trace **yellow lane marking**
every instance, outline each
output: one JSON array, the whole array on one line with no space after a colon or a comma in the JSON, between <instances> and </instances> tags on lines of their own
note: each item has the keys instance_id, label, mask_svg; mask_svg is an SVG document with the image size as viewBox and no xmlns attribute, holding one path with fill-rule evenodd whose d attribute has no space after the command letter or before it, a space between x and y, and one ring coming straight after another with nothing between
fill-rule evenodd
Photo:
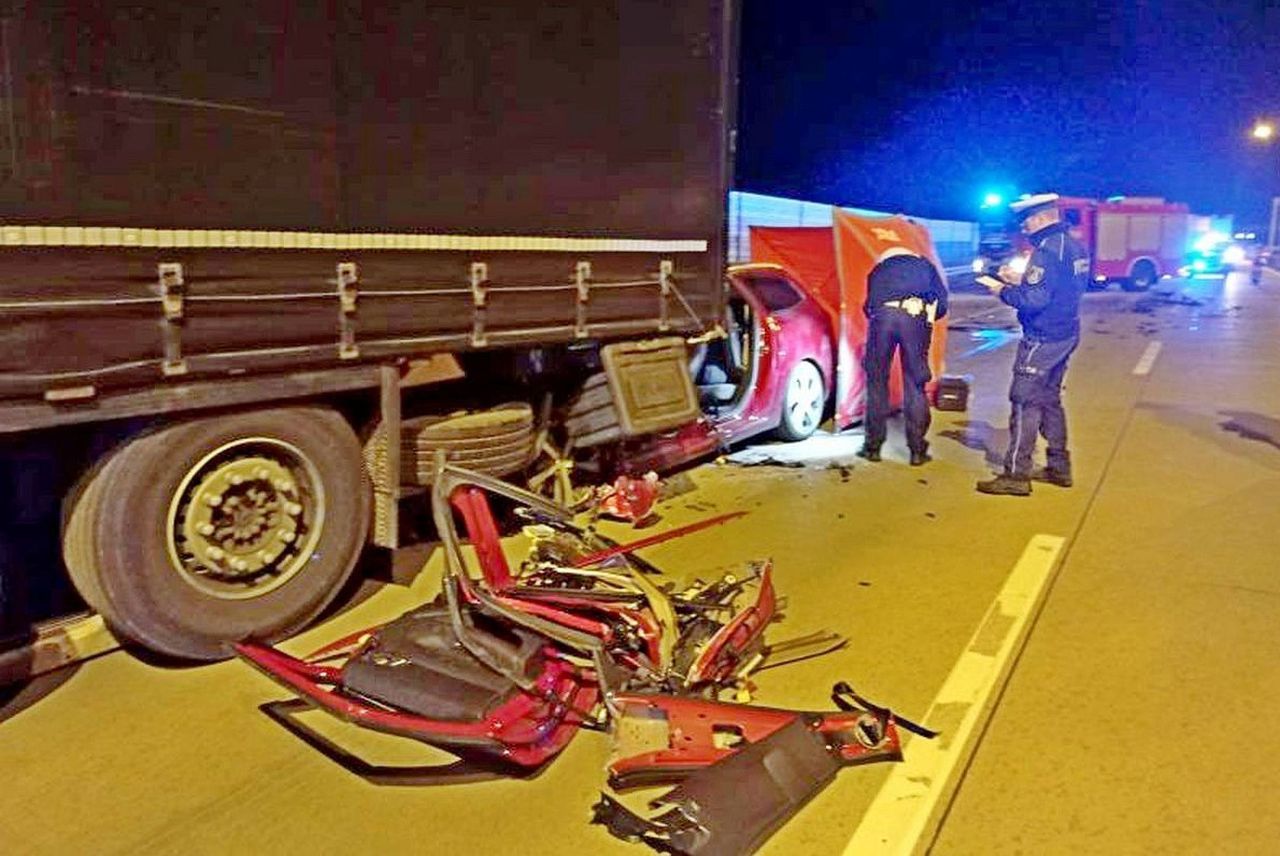
<instances>
[{"instance_id":1,"label":"yellow lane marking","mask_svg":"<svg viewBox=\"0 0 1280 856\"><path fill-rule=\"evenodd\" d=\"M844 850L845 856L876 854L903 856L924 850L956 784L952 780L972 750L971 744L991 708L992 699L1007 678L1011 659L1021 646L1028 622L1042 596L1066 539L1043 533L1032 537L923 719L923 723L943 730L936 740L911 738L904 750L905 760L895 766Z\"/></svg>"}]
</instances>

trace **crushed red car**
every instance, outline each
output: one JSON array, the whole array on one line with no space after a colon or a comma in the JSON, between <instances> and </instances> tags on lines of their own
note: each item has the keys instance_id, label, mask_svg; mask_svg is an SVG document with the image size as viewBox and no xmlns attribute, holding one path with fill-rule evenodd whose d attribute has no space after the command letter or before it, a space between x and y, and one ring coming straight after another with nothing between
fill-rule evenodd
<instances>
[{"instance_id":1,"label":"crushed red car","mask_svg":"<svg viewBox=\"0 0 1280 856\"><path fill-rule=\"evenodd\" d=\"M837 710L825 713L782 710L720 700L749 698L751 674L763 664L812 656L842 647L844 639L824 632L770 645L764 631L779 616L770 563L757 563L717 579L675 583L636 553L644 547L723 523L729 514L622 545L575 524L569 511L497 479L445 466L434 483L433 514L447 563L440 597L379 627L352 634L300 659L250 640L236 645L239 655L296 695L295 700L264 705L266 711L317 748L373 782L416 782L473 772L528 772L548 762L582 729L610 731L616 743L608 780L615 789L659 783L679 783L660 800L678 812L645 820L606 795L595 808L595 820L617 836L679 853L739 852L724 846L761 841L831 779L839 766L900 758L899 718L839 685L832 691ZM428 770L374 767L298 722L291 712L302 706L316 707L355 725L428 743L456 755L458 764ZM765 783L779 767L767 759L781 752L792 780L761 788L749 808L727 798L736 777L749 775ZM519 523L528 550L516 568L502 549L500 521ZM471 564L461 548L464 533L475 551Z\"/></svg>"},{"instance_id":2,"label":"crushed red car","mask_svg":"<svg viewBox=\"0 0 1280 856\"><path fill-rule=\"evenodd\" d=\"M783 440L808 438L829 413L837 430L860 420L865 408L863 358L867 326L863 308L868 274L886 248L904 248L942 267L928 230L904 216L865 216L836 208L831 226L750 228L751 263L733 266L727 271L723 338L699 343L692 354L690 368L704 415L675 431L634 442L623 455L630 471L665 470L726 448L747 438L775 429ZM933 397L943 376L947 324L944 318L935 323L929 361L935 380L928 388ZM893 372L890 383L891 401L901 401L901 373ZM954 409L955 395L945 401Z\"/></svg>"},{"instance_id":3,"label":"crushed red car","mask_svg":"<svg viewBox=\"0 0 1280 856\"><path fill-rule=\"evenodd\" d=\"M704 415L676 431L636 443L625 455L631 469L669 469L773 429L785 440L802 440L810 436L822 421L835 388L835 355L831 325L827 310L802 288L782 265L750 264L731 267L727 273L725 313L721 323L725 336L698 344L690 355L690 371Z\"/></svg>"}]
</instances>

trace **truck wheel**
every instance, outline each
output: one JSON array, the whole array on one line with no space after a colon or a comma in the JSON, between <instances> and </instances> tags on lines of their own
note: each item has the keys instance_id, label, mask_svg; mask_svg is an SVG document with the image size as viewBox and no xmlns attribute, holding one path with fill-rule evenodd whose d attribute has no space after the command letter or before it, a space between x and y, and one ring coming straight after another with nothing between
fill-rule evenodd
<instances>
[{"instance_id":1,"label":"truck wheel","mask_svg":"<svg viewBox=\"0 0 1280 856\"><path fill-rule=\"evenodd\" d=\"M64 561L80 593L120 636L159 653L197 660L222 659L230 653L225 643L248 638L277 640L301 629L331 601L349 576L362 549L370 518L370 494L355 433L339 414L324 407L293 407L227 415L175 424L130 440L87 475L65 503L63 538Z\"/></svg>"},{"instance_id":2,"label":"truck wheel","mask_svg":"<svg viewBox=\"0 0 1280 856\"><path fill-rule=\"evenodd\" d=\"M1141 259L1134 264L1129 278L1122 281L1122 287L1127 291L1145 291L1158 281L1158 273L1153 263L1145 259Z\"/></svg>"},{"instance_id":3,"label":"truck wheel","mask_svg":"<svg viewBox=\"0 0 1280 856\"><path fill-rule=\"evenodd\" d=\"M812 435L821 421L825 405L826 397L822 377L816 366L808 360L802 360L793 367L787 378L778 433L783 440L796 441L805 439Z\"/></svg>"}]
</instances>

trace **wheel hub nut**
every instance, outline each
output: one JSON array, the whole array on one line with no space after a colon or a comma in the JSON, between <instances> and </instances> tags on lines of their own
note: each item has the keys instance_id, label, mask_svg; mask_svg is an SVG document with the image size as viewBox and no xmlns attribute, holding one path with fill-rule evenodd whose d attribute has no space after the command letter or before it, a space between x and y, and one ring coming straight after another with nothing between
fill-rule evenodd
<instances>
[{"instance_id":1,"label":"wheel hub nut","mask_svg":"<svg viewBox=\"0 0 1280 856\"><path fill-rule=\"evenodd\" d=\"M206 475L196 487L189 502L182 528L185 548L204 577L211 575L248 581L260 574L277 570L275 566L294 543L306 518L295 479L284 465L268 457L249 457L224 461Z\"/></svg>"}]
</instances>

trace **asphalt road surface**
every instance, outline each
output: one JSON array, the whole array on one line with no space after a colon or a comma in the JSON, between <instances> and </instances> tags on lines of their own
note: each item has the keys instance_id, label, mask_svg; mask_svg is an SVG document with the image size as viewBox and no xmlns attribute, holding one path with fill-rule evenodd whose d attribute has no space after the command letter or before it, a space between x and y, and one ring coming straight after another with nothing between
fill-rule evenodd
<instances>
[{"instance_id":1,"label":"asphalt road surface","mask_svg":"<svg viewBox=\"0 0 1280 856\"><path fill-rule=\"evenodd\" d=\"M848 635L852 644L836 654L759 674L758 703L827 710L830 684L846 679L866 695L943 731L936 742L910 738L904 763L848 768L766 844L765 853L1274 853L1280 836L1280 744L1271 733L1280 698L1280 596L1274 538L1280 519L1280 275L1256 287L1245 276L1164 283L1164 295L1100 294L1086 298L1084 338L1068 376L1066 394L1077 471L1074 489L1038 486L1030 499L979 496L972 491L1006 443L1008 372L1016 340L1007 314L986 297L958 298L949 344L950 370L975 376L970 412L935 414L932 464L910 469L897 427L881 464L851 463L857 432L763 452L811 467L708 463L687 472L690 489L662 503L660 528L739 508L747 517L646 551L647 559L680 574L726 568L770 555L787 607L779 638L825 627ZM117 651L0 698L0 853L468 853L487 854L644 853L587 824L610 748L604 734L584 732L540 776L423 788L377 787L357 779L285 732L257 709L283 692L242 663L177 669ZM400 555L395 583L369 583L357 603L286 646L297 652L401 613L436 591L442 557L423 546ZM417 744L348 731L312 712L310 722L380 763L423 763L440 757Z\"/></svg>"}]
</instances>

